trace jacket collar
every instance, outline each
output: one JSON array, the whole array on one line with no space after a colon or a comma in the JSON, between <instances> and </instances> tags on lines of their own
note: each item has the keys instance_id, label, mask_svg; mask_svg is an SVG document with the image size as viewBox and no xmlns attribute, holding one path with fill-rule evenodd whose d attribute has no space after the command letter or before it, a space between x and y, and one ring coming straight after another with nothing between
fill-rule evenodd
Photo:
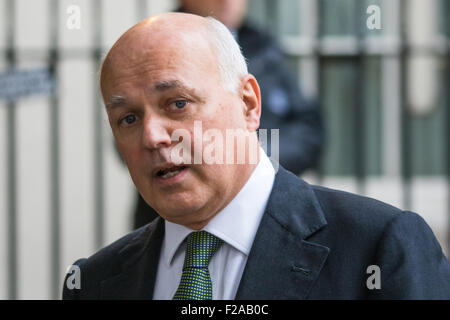
<instances>
[{"instance_id":1,"label":"jacket collar","mask_svg":"<svg viewBox=\"0 0 450 320\"><path fill-rule=\"evenodd\" d=\"M158 217L149 224L137 230L137 234L131 242L118 252L117 260L120 264L121 272L114 276L101 282L100 299L152 299L162 242L164 237L164 220Z\"/></svg>"},{"instance_id":2,"label":"jacket collar","mask_svg":"<svg viewBox=\"0 0 450 320\"><path fill-rule=\"evenodd\" d=\"M306 240L315 233L326 226L327 222L317 199L312 189L308 184L280 166L276 176L273 189L264 215L257 233L236 295L236 299L245 299L249 300L262 299L306 299L324 264L329 252L329 248Z\"/></svg>"},{"instance_id":3,"label":"jacket collar","mask_svg":"<svg viewBox=\"0 0 450 320\"><path fill-rule=\"evenodd\" d=\"M310 185L290 172L280 166L276 175L273 188L266 209L266 215L268 215L276 221L287 230L301 239L306 239L318 230L325 226L327 222L321 207Z\"/></svg>"}]
</instances>

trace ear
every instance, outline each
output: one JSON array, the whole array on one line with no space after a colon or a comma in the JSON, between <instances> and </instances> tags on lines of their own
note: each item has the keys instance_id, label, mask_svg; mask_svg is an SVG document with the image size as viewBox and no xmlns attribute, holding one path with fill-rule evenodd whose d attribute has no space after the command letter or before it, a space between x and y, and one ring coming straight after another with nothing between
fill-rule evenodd
<instances>
[{"instance_id":1,"label":"ear","mask_svg":"<svg viewBox=\"0 0 450 320\"><path fill-rule=\"evenodd\" d=\"M245 120L247 124L247 130L251 132L256 131L259 127L260 123L261 109L261 100L260 89L256 79L253 75L249 74L241 78L241 98L245 106L244 110Z\"/></svg>"}]
</instances>

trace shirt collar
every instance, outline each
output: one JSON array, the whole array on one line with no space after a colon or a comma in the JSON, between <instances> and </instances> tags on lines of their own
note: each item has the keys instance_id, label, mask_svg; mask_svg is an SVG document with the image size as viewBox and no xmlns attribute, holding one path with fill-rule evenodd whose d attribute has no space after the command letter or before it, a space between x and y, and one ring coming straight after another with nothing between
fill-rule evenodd
<instances>
[{"instance_id":1,"label":"shirt collar","mask_svg":"<svg viewBox=\"0 0 450 320\"><path fill-rule=\"evenodd\" d=\"M228 244L246 255L249 254L257 230L271 192L275 176L275 171L271 162L260 146L260 161L252 173L244 186L230 203L223 209L202 229L218 237ZM167 221L165 221L165 237L162 248L163 260L169 267L177 250L186 237L193 231L187 227Z\"/></svg>"}]
</instances>

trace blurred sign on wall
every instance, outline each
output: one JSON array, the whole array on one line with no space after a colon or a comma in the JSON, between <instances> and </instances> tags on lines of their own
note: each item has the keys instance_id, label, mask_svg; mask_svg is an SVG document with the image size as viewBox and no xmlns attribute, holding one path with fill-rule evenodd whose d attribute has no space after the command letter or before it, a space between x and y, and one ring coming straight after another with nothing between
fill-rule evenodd
<instances>
[{"instance_id":1,"label":"blurred sign on wall","mask_svg":"<svg viewBox=\"0 0 450 320\"><path fill-rule=\"evenodd\" d=\"M22 70L10 69L3 73L0 73L0 98L10 100L14 100L18 98L34 95L51 95L54 90L55 84L55 80L53 75L49 69L45 68L46 69L38 69Z\"/></svg>"}]
</instances>

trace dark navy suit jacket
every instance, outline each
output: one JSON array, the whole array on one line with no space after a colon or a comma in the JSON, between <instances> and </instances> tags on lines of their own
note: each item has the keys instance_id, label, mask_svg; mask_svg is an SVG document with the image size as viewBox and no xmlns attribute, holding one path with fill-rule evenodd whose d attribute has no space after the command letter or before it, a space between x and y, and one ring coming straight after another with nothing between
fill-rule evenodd
<instances>
[{"instance_id":1,"label":"dark navy suit jacket","mask_svg":"<svg viewBox=\"0 0 450 320\"><path fill-rule=\"evenodd\" d=\"M280 166L267 206L257 233L235 299L450 299L450 266L430 228L418 214L403 211L378 201L348 193L310 185L284 169ZM86 259L81 259L76 262L81 271L81 289L69 289L64 281L63 299L152 299L161 246L164 234L164 221L159 217L151 223L129 234ZM367 280L374 272L367 273L367 268L373 264L380 268L380 289L368 289Z\"/></svg>"}]
</instances>

